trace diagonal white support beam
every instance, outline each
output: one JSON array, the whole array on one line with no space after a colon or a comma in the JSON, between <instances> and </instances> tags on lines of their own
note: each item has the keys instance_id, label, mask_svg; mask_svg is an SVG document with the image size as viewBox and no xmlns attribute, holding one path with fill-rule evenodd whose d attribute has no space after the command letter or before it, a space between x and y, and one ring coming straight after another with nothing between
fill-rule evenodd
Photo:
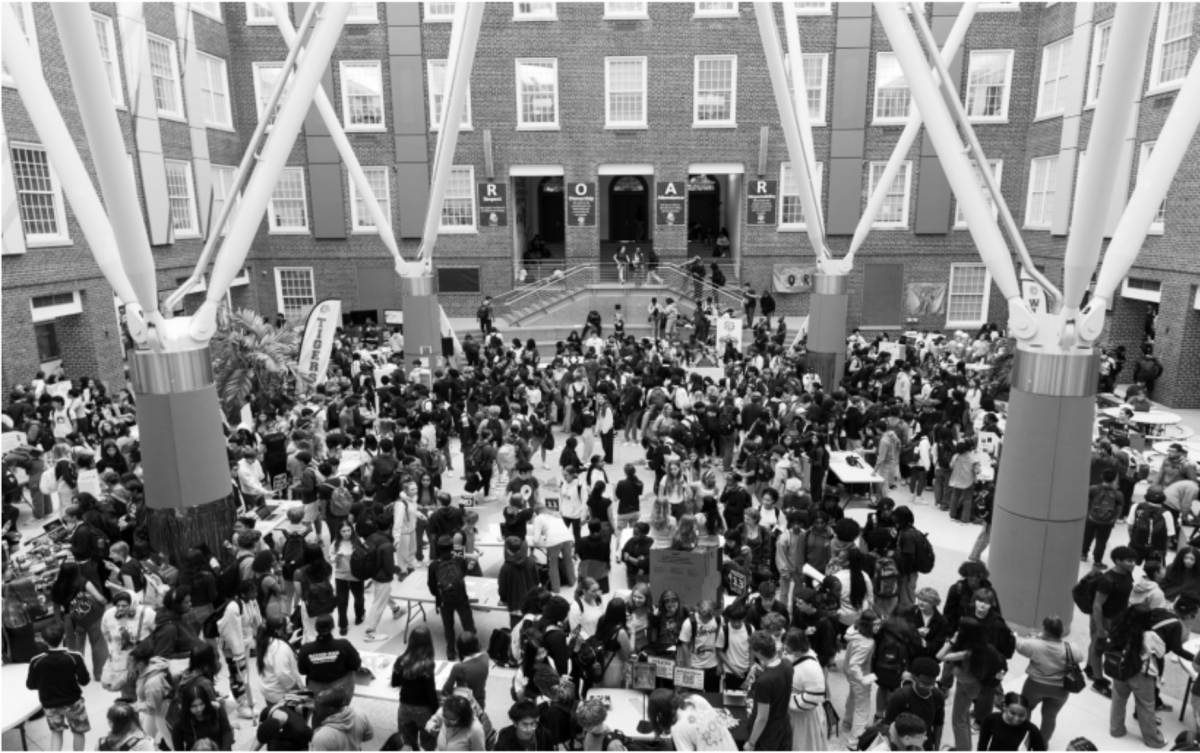
<instances>
[{"instance_id":1,"label":"diagonal white support beam","mask_svg":"<svg viewBox=\"0 0 1200 753\"><path fill-rule=\"evenodd\" d=\"M1120 153L1126 128L1126 105L1135 89L1143 86L1137 59L1145 56L1157 6L1153 4L1118 3L1096 108L1088 141L1088 151L1094 158L1085 160L1081 169L1064 259L1064 303L1068 320L1076 314L1089 285L1100 256L1104 227L1104 214L1111 199L1112 183L1117 171L1117 161L1105 157Z\"/></svg>"},{"instance_id":2,"label":"diagonal white support beam","mask_svg":"<svg viewBox=\"0 0 1200 753\"><path fill-rule=\"evenodd\" d=\"M885 202L888 191L897 175L920 131L922 121L920 111L914 107L909 114L905 127L888 161L873 194L869 197L867 205L857 226L845 259L851 265L855 255L865 241ZM948 66L957 54L967 31L977 11L979 2L966 2L963 6L948 36L940 54L942 64ZM940 84L942 79L935 65L931 73Z\"/></svg>"},{"instance_id":3,"label":"diagonal white support beam","mask_svg":"<svg viewBox=\"0 0 1200 753\"><path fill-rule=\"evenodd\" d=\"M799 195L805 218L806 231L817 260L818 266L822 268L831 261L825 240L825 230L819 204L814 188L815 163L810 163L809 152L805 147L796 107L788 83L774 10L774 4L769 2L754 2L754 9L761 40L790 161L796 179Z\"/></svg>"},{"instance_id":4,"label":"diagonal white support beam","mask_svg":"<svg viewBox=\"0 0 1200 753\"><path fill-rule=\"evenodd\" d=\"M314 97L314 103L346 167L350 178L354 183L358 198L362 199L383 243L392 256L397 273L402 277L421 273L419 269L402 259L393 231L391 220L383 210L347 137L336 112L323 87L318 87ZM286 43L291 47L298 46L298 36L287 14L285 3L273 2L270 6L277 25ZM302 62L305 53L300 50L297 60Z\"/></svg>"},{"instance_id":5,"label":"diagonal white support beam","mask_svg":"<svg viewBox=\"0 0 1200 753\"><path fill-rule=\"evenodd\" d=\"M801 140L804 145L807 164L811 166L814 173L811 178L816 178L815 172L817 164L811 119L808 107L808 90L803 64L803 53L799 33L799 26L797 13L799 3L793 0L783 4L788 54L788 64L790 69L792 85L792 97L800 129ZM818 184L814 179L813 188L820 220L823 226L824 220Z\"/></svg>"},{"instance_id":6,"label":"diagonal white support beam","mask_svg":"<svg viewBox=\"0 0 1200 753\"><path fill-rule=\"evenodd\" d=\"M428 272L440 225L442 205L454 158L465 101L486 3L469 3L461 2L456 4L447 68L446 84L448 93L443 99L443 108L435 155L428 207L418 259Z\"/></svg>"}]
</instances>

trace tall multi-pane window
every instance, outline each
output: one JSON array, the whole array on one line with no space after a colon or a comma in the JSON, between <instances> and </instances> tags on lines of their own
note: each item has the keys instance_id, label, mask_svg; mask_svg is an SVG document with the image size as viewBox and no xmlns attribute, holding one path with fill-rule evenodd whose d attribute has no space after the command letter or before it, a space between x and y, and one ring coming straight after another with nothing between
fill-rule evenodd
<instances>
[{"instance_id":1,"label":"tall multi-pane window","mask_svg":"<svg viewBox=\"0 0 1200 753\"><path fill-rule=\"evenodd\" d=\"M388 171L388 167L362 167L363 171L374 195L389 223L391 223L390 190ZM367 208L366 203L358 190L356 182L350 179L350 195L352 206L352 232L379 232L374 219Z\"/></svg>"},{"instance_id":2,"label":"tall multi-pane window","mask_svg":"<svg viewBox=\"0 0 1200 753\"><path fill-rule=\"evenodd\" d=\"M455 166L451 169L441 211L440 232L453 232L474 231L476 226L474 171L473 166Z\"/></svg>"},{"instance_id":3,"label":"tall multi-pane window","mask_svg":"<svg viewBox=\"0 0 1200 753\"><path fill-rule=\"evenodd\" d=\"M198 53L198 74L201 99L206 125L232 129L232 120L227 80L226 62L222 59L202 53Z\"/></svg>"},{"instance_id":4,"label":"tall multi-pane window","mask_svg":"<svg viewBox=\"0 0 1200 753\"><path fill-rule=\"evenodd\" d=\"M165 168L168 203L174 231L177 238L198 235L198 227L194 196L190 163L184 161L164 160Z\"/></svg>"},{"instance_id":5,"label":"tall multi-pane window","mask_svg":"<svg viewBox=\"0 0 1200 753\"><path fill-rule=\"evenodd\" d=\"M968 79L966 106L969 118L974 122L998 122L1007 120L1011 73L1013 54L1013 50L977 50L971 52Z\"/></svg>"},{"instance_id":6,"label":"tall multi-pane window","mask_svg":"<svg viewBox=\"0 0 1200 753\"><path fill-rule=\"evenodd\" d=\"M604 12L605 18L645 18L647 15L647 2L641 2L626 0L619 0L615 2L604 2Z\"/></svg>"},{"instance_id":7,"label":"tall multi-pane window","mask_svg":"<svg viewBox=\"0 0 1200 753\"><path fill-rule=\"evenodd\" d=\"M283 70L282 63L274 63L256 62L252 63L258 114L259 119L264 118L264 112L272 90ZM279 105L286 97L293 80L293 75L289 74L284 90L274 109L269 115L269 125L273 125L279 109Z\"/></svg>"},{"instance_id":8,"label":"tall multi-pane window","mask_svg":"<svg viewBox=\"0 0 1200 753\"><path fill-rule=\"evenodd\" d=\"M827 15L831 14L831 3L827 1L818 1L802 1L794 3L797 15Z\"/></svg>"},{"instance_id":9,"label":"tall multi-pane window","mask_svg":"<svg viewBox=\"0 0 1200 753\"><path fill-rule=\"evenodd\" d=\"M987 190L984 178L977 162L972 161L972 165L976 179L987 199L987 203L991 206L993 217L998 217L998 207ZM1001 183L1002 167L1002 160L996 159L989 159L992 175L998 187ZM956 201L955 227L966 228L967 224L962 208L961 202Z\"/></svg>"},{"instance_id":10,"label":"tall multi-pane window","mask_svg":"<svg viewBox=\"0 0 1200 753\"><path fill-rule=\"evenodd\" d=\"M783 230L804 229L806 226L797 179L797 173L792 169L790 161L781 164L779 193L781 204L778 227ZM823 163L817 163L814 184L815 192L818 204L822 198Z\"/></svg>"},{"instance_id":11,"label":"tall multi-pane window","mask_svg":"<svg viewBox=\"0 0 1200 753\"><path fill-rule=\"evenodd\" d=\"M110 17L97 13L93 13L93 20L102 64L104 68L110 91L114 104L124 106L123 88L121 81L120 67L117 58L117 48L113 21Z\"/></svg>"},{"instance_id":12,"label":"tall multi-pane window","mask_svg":"<svg viewBox=\"0 0 1200 753\"><path fill-rule=\"evenodd\" d=\"M343 115L344 125L347 131L371 131L385 129L384 112L383 83L380 63L376 61L357 62L344 61L340 62Z\"/></svg>"},{"instance_id":13,"label":"tall multi-pane window","mask_svg":"<svg viewBox=\"0 0 1200 753\"><path fill-rule=\"evenodd\" d=\"M1070 57L1072 38L1068 37L1043 48L1037 116L1042 117L1062 114L1065 109L1069 79Z\"/></svg>"},{"instance_id":14,"label":"tall multi-pane window","mask_svg":"<svg viewBox=\"0 0 1200 753\"><path fill-rule=\"evenodd\" d=\"M278 310L289 318L300 316L308 309L315 305L315 294L313 274L312 268L299 268L275 267L275 274Z\"/></svg>"},{"instance_id":15,"label":"tall multi-pane window","mask_svg":"<svg viewBox=\"0 0 1200 753\"><path fill-rule=\"evenodd\" d=\"M427 66L430 102L430 126L432 131L440 129L442 122L442 113L446 96L446 76L447 60L427 60ZM471 129L471 95L469 82L464 103L460 128Z\"/></svg>"},{"instance_id":16,"label":"tall multi-pane window","mask_svg":"<svg viewBox=\"0 0 1200 753\"><path fill-rule=\"evenodd\" d=\"M156 103L159 114L183 117L183 110L175 43L159 37L148 35L148 50Z\"/></svg>"},{"instance_id":17,"label":"tall multi-pane window","mask_svg":"<svg viewBox=\"0 0 1200 753\"><path fill-rule=\"evenodd\" d=\"M540 129L559 128L558 106L559 100L557 66L557 59L516 59L516 68L518 128Z\"/></svg>"},{"instance_id":18,"label":"tall multi-pane window","mask_svg":"<svg viewBox=\"0 0 1200 753\"><path fill-rule=\"evenodd\" d=\"M694 126L735 125L736 115L736 82L737 60L736 56L700 56L695 59L694 84Z\"/></svg>"},{"instance_id":19,"label":"tall multi-pane window","mask_svg":"<svg viewBox=\"0 0 1200 753\"><path fill-rule=\"evenodd\" d=\"M556 15L555 2L514 2L514 20L556 20Z\"/></svg>"},{"instance_id":20,"label":"tall multi-pane window","mask_svg":"<svg viewBox=\"0 0 1200 753\"><path fill-rule=\"evenodd\" d=\"M878 53L876 63L874 123L905 123L908 117L911 99L910 91L897 57L894 53Z\"/></svg>"},{"instance_id":21,"label":"tall multi-pane window","mask_svg":"<svg viewBox=\"0 0 1200 753\"><path fill-rule=\"evenodd\" d=\"M1156 142L1151 141L1141 143L1138 166L1138 181L1140 182L1141 177L1146 169ZM1159 234L1164 232L1165 225L1166 199L1164 198L1157 211L1150 227L1150 232Z\"/></svg>"},{"instance_id":22,"label":"tall multi-pane window","mask_svg":"<svg viewBox=\"0 0 1200 753\"><path fill-rule=\"evenodd\" d=\"M275 25L274 18L268 3L262 2L245 2L246 7L247 25Z\"/></svg>"},{"instance_id":23,"label":"tall multi-pane window","mask_svg":"<svg viewBox=\"0 0 1200 753\"><path fill-rule=\"evenodd\" d=\"M990 276L984 264L951 264L947 301L947 328L982 325L986 322L990 284Z\"/></svg>"},{"instance_id":24,"label":"tall multi-pane window","mask_svg":"<svg viewBox=\"0 0 1200 753\"><path fill-rule=\"evenodd\" d=\"M57 178L52 171L46 151L39 146L13 144L11 149L12 167L18 206L26 241L68 241L62 194Z\"/></svg>"},{"instance_id":25,"label":"tall multi-pane window","mask_svg":"<svg viewBox=\"0 0 1200 753\"><path fill-rule=\"evenodd\" d=\"M606 126L611 127L643 127L647 126L646 105L647 58L643 57L629 58L620 58L605 58L606 111Z\"/></svg>"},{"instance_id":26,"label":"tall multi-pane window","mask_svg":"<svg viewBox=\"0 0 1200 753\"><path fill-rule=\"evenodd\" d=\"M308 217L303 168L284 168L276 185L268 206L268 225L270 233L308 233Z\"/></svg>"},{"instance_id":27,"label":"tall multi-pane window","mask_svg":"<svg viewBox=\"0 0 1200 753\"><path fill-rule=\"evenodd\" d=\"M33 15L33 3L26 0L21 2L10 2L11 9L23 34L29 43L36 62L40 63L40 58L37 35ZM0 83L4 86L11 86L15 85L5 66L0 61Z\"/></svg>"},{"instance_id":28,"label":"tall multi-pane window","mask_svg":"<svg viewBox=\"0 0 1200 753\"><path fill-rule=\"evenodd\" d=\"M369 24L378 22L377 9L377 4L374 2L350 2L351 8L347 18L346 23L353 24Z\"/></svg>"},{"instance_id":29,"label":"tall multi-pane window","mask_svg":"<svg viewBox=\"0 0 1200 753\"><path fill-rule=\"evenodd\" d=\"M211 221L216 222L225 204L233 193L233 188L236 168L228 166L215 166L211 167L212 193ZM236 215L240 199L240 195L234 197L233 204L226 222L221 229L221 235L226 235Z\"/></svg>"},{"instance_id":30,"label":"tall multi-pane window","mask_svg":"<svg viewBox=\"0 0 1200 753\"><path fill-rule=\"evenodd\" d=\"M911 181L911 162L906 161L901 166L887 191L886 197L873 226L879 228L902 228L908 226L909 196ZM886 167L886 162L870 162L868 197L872 196L879 181Z\"/></svg>"},{"instance_id":31,"label":"tall multi-pane window","mask_svg":"<svg viewBox=\"0 0 1200 753\"><path fill-rule=\"evenodd\" d=\"M191 10L218 21L222 21L221 6L221 2L212 1L208 2L193 2L189 3Z\"/></svg>"},{"instance_id":32,"label":"tall multi-pane window","mask_svg":"<svg viewBox=\"0 0 1200 753\"><path fill-rule=\"evenodd\" d=\"M443 22L449 22L453 20L455 9L455 2L424 2L424 21L428 23Z\"/></svg>"},{"instance_id":33,"label":"tall multi-pane window","mask_svg":"<svg viewBox=\"0 0 1200 753\"><path fill-rule=\"evenodd\" d=\"M1112 20L1096 25L1094 34L1087 93L1087 104L1094 104L1098 98L1104 66L1106 61L1112 29Z\"/></svg>"},{"instance_id":34,"label":"tall multi-pane window","mask_svg":"<svg viewBox=\"0 0 1200 753\"><path fill-rule=\"evenodd\" d=\"M1157 19L1157 27L1151 78L1151 89L1165 87L1182 82L1187 75L1190 46L1193 25L1194 3L1190 2L1161 3Z\"/></svg>"},{"instance_id":35,"label":"tall multi-pane window","mask_svg":"<svg viewBox=\"0 0 1200 753\"><path fill-rule=\"evenodd\" d=\"M695 3L694 13L698 17L730 17L738 15L738 3L735 1L712 1L706 2L702 1Z\"/></svg>"},{"instance_id":36,"label":"tall multi-pane window","mask_svg":"<svg viewBox=\"0 0 1200 753\"><path fill-rule=\"evenodd\" d=\"M1026 227L1050 227L1054 210L1054 201L1056 186L1058 159L1057 155L1032 159L1030 174L1025 223Z\"/></svg>"}]
</instances>

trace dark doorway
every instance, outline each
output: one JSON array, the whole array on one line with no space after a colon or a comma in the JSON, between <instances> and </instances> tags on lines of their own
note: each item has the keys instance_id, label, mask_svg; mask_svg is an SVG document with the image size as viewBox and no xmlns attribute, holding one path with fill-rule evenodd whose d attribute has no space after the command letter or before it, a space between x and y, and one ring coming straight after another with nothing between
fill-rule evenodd
<instances>
[{"instance_id":1,"label":"dark doorway","mask_svg":"<svg viewBox=\"0 0 1200 753\"><path fill-rule=\"evenodd\" d=\"M560 243L564 241L565 210L564 183L561 176L543 178L539 185L538 192L538 233L543 241L549 243Z\"/></svg>"},{"instance_id":2,"label":"dark doorway","mask_svg":"<svg viewBox=\"0 0 1200 753\"><path fill-rule=\"evenodd\" d=\"M711 175L690 175L688 183L688 206L687 210L689 253L693 253L692 244L711 249L722 226L721 215L722 206L719 182Z\"/></svg>"},{"instance_id":3,"label":"dark doorway","mask_svg":"<svg viewBox=\"0 0 1200 753\"><path fill-rule=\"evenodd\" d=\"M623 176L614 179L610 185L609 200L610 241L646 241L648 209L648 190L645 180L639 176Z\"/></svg>"}]
</instances>

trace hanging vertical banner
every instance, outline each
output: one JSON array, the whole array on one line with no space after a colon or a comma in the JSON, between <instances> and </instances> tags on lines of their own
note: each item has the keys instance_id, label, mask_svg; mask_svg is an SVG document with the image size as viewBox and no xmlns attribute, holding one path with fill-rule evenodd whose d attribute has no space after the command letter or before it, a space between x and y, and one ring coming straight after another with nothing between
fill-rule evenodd
<instances>
[{"instance_id":1,"label":"hanging vertical banner","mask_svg":"<svg viewBox=\"0 0 1200 753\"><path fill-rule=\"evenodd\" d=\"M477 184L478 194L479 226L484 227L504 227L508 226L507 209L507 183L481 182Z\"/></svg>"},{"instance_id":2,"label":"hanging vertical banner","mask_svg":"<svg viewBox=\"0 0 1200 753\"><path fill-rule=\"evenodd\" d=\"M327 299L314 306L309 313L305 328L298 362L300 371L308 376L310 384L314 386L324 381L330 360L335 331L341 320L340 310L341 300Z\"/></svg>"},{"instance_id":3,"label":"hanging vertical banner","mask_svg":"<svg viewBox=\"0 0 1200 753\"><path fill-rule=\"evenodd\" d=\"M776 225L777 189L777 181L757 179L748 181L748 205L747 224L754 226Z\"/></svg>"},{"instance_id":4,"label":"hanging vertical banner","mask_svg":"<svg viewBox=\"0 0 1200 753\"><path fill-rule=\"evenodd\" d=\"M578 182L568 184L567 202L569 218L567 224L578 227L592 227L596 225L596 187L594 182Z\"/></svg>"},{"instance_id":5,"label":"hanging vertical banner","mask_svg":"<svg viewBox=\"0 0 1200 753\"><path fill-rule=\"evenodd\" d=\"M656 205L657 226L666 226L683 225L685 221L685 198L684 183L680 181L663 182L657 182Z\"/></svg>"},{"instance_id":6,"label":"hanging vertical banner","mask_svg":"<svg viewBox=\"0 0 1200 753\"><path fill-rule=\"evenodd\" d=\"M722 316L718 319L716 341L719 353L725 353L726 343L731 343L738 352L742 352L743 326L743 320L738 314L731 316Z\"/></svg>"}]
</instances>

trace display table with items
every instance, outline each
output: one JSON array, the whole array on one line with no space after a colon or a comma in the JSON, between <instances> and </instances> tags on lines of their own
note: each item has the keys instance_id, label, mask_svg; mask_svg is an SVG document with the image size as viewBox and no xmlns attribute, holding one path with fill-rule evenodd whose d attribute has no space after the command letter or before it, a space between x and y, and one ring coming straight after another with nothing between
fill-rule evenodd
<instances>
[{"instance_id":1,"label":"display table with items","mask_svg":"<svg viewBox=\"0 0 1200 753\"><path fill-rule=\"evenodd\" d=\"M885 482L884 478L876 474L874 469L860 454L850 451L831 451L829 455L829 473L827 484L837 483L842 485L848 493L846 505L854 495L865 496L870 500L878 496L877 491ZM865 493L860 489L865 487Z\"/></svg>"},{"instance_id":2,"label":"display table with items","mask_svg":"<svg viewBox=\"0 0 1200 753\"><path fill-rule=\"evenodd\" d=\"M609 728L620 731L633 740L648 741L657 739L650 727L647 711L649 690L606 688L594 688L585 696L590 699L603 699L608 712L606 723ZM724 717L734 740L740 745L748 739L751 729L747 697L745 693L697 692L702 696Z\"/></svg>"},{"instance_id":3,"label":"display table with items","mask_svg":"<svg viewBox=\"0 0 1200 753\"><path fill-rule=\"evenodd\" d=\"M419 612L423 621L427 620L425 604L433 605L437 601L429 589L427 579L428 572L423 569L413 573L403 581L392 583L391 602L404 602L405 625L404 634L406 642L414 615L414 610ZM494 578L467 576L465 582L471 610L485 612L508 611L508 606L500 603L498 592L498 581Z\"/></svg>"},{"instance_id":4,"label":"display table with items","mask_svg":"<svg viewBox=\"0 0 1200 753\"><path fill-rule=\"evenodd\" d=\"M398 655L374 652L359 651L362 665L356 674L355 700L365 698L375 700L399 702L399 689L391 685L393 671ZM436 662L434 683L437 688L442 688L448 678L454 662L442 660Z\"/></svg>"},{"instance_id":5,"label":"display table with items","mask_svg":"<svg viewBox=\"0 0 1200 753\"><path fill-rule=\"evenodd\" d=\"M39 699L38 691L26 689L26 678L28 671L28 664L8 664L0 668L0 680L3 684L4 692L4 702L0 706L0 731L6 733L14 729L19 731L22 750L29 750L26 737L25 724L42 709Z\"/></svg>"}]
</instances>

